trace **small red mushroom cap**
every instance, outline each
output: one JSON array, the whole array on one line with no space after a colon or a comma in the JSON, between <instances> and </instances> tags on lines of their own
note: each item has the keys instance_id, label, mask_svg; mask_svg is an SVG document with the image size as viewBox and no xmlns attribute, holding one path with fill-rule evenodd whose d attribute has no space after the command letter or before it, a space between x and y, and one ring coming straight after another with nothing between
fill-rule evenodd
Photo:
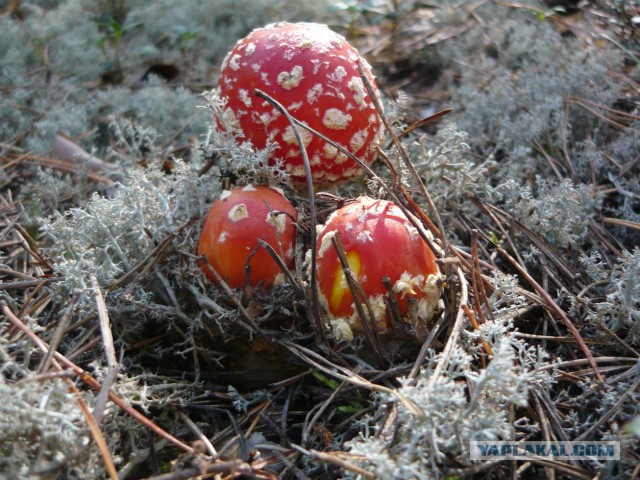
<instances>
[{"instance_id":1,"label":"small red mushroom cap","mask_svg":"<svg viewBox=\"0 0 640 480\"><path fill-rule=\"evenodd\" d=\"M224 60L218 85L220 96L228 99L224 116L257 148L261 149L273 142L277 147L273 155L283 160L286 169L297 184L304 184L305 176L300 149L292 128L286 118L266 101L254 95L255 89L260 89L279 102L295 117L339 144L367 164L373 161L382 136L382 123L358 71L358 62L377 95L377 90L369 65L343 37L322 24L281 22L257 29L238 42ZM313 179L318 185L353 179L362 174L363 169L341 152L300 126L299 130L310 160Z\"/></svg>"},{"instance_id":2,"label":"small red mushroom cap","mask_svg":"<svg viewBox=\"0 0 640 480\"><path fill-rule=\"evenodd\" d=\"M329 313L334 333L337 338L351 340L354 333L361 332L363 328L354 306L354 302L336 251L331 240L338 231L343 243L349 268L361 285L368 298L374 314L376 332L383 333L390 329L391 325L384 298L389 291L383 282L385 276L389 278L398 305L404 320L408 321L408 298L413 297L418 308L414 313L419 321L426 322L432 317L439 304L440 291L438 286L441 276L432 251L399 207L389 201L360 197L355 201L335 211L320 230L316 255L317 276L321 300Z\"/></svg>"},{"instance_id":3,"label":"small red mushroom cap","mask_svg":"<svg viewBox=\"0 0 640 480\"><path fill-rule=\"evenodd\" d=\"M211 207L202 230L197 253L206 257L206 262L202 263L203 272L213 281L217 281L211 270L211 266L231 288L239 288L245 284L245 266L249 258L250 277L253 284L261 283L266 287L272 286L282 272L281 268L266 250L258 245L258 239L262 239L279 253L288 266L293 261L294 253L296 210L280 191L271 187L249 185L228 191L224 191Z\"/></svg>"}]
</instances>

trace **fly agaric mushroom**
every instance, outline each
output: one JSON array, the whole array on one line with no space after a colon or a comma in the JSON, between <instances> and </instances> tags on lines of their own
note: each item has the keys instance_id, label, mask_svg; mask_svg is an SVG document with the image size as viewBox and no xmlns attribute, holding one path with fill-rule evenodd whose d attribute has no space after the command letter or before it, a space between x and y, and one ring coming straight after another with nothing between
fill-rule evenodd
<instances>
[{"instance_id":1,"label":"fly agaric mushroom","mask_svg":"<svg viewBox=\"0 0 640 480\"><path fill-rule=\"evenodd\" d=\"M202 263L203 272L213 281L217 283L212 267L232 289L245 285L245 266L248 264L251 281L255 284L262 282L263 286L268 287L276 283L282 272L281 268L269 253L258 244L258 239L262 239L278 253L288 266L294 258L295 224L297 212L281 191L270 187L249 185L223 192L220 198L213 203L204 224L199 243L198 254L205 256L206 262Z\"/></svg>"},{"instance_id":2,"label":"fly agaric mushroom","mask_svg":"<svg viewBox=\"0 0 640 480\"><path fill-rule=\"evenodd\" d=\"M405 322L411 322L409 315L409 303L413 304L411 311L416 320L423 324L430 320L439 306L441 275L437 266L434 253L399 207L389 201L360 197L355 201L335 211L320 230L317 245L316 258L317 276L321 300L324 304L331 318L330 322L337 339L353 340L353 333L363 332L363 327L354 305L354 300L336 251L331 240L338 232L343 243L345 256L351 272L366 294L375 322L373 330L383 334L392 328L391 320L385 298L389 291L383 280L387 276L398 308Z\"/></svg>"},{"instance_id":3,"label":"fly agaric mushroom","mask_svg":"<svg viewBox=\"0 0 640 480\"><path fill-rule=\"evenodd\" d=\"M257 29L238 42L224 60L218 84L220 96L227 99L224 115L255 148L263 149L268 143L277 145L274 155L280 158L295 183L302 184L305 180L304 166L299 146L292 128L285 116L263 99L253 95L258 88L279 102L296 118L331 139L368 164L375 158L377 146L382 138L382 123L358 71L359 62L377 97L377 91L370 66L343 37L322 24L281 22ZM354 179L362 173L362 169L342 152L300 126L299 131L310 160L313 180L319 185Z\"/></svg>"}]
</instances>

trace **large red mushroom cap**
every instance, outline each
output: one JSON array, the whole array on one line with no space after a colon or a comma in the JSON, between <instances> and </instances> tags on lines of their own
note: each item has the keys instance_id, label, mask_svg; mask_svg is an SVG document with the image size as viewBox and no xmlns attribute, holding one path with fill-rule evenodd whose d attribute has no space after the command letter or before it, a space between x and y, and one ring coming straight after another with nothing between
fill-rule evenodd
<instances>
[{"instance_id":1,"label":"large red mushroom cap","mask_svg":"<svg viewBox=\"0 0 640 480\"><path fill-rule=\"evenodd\" d=\"M283 160L295 183L304 184L305 176L300 149L292 128L285 117L266 101L254 95L255 89L260 89L279 102L295 117L339 144L367 164L373 161L382 136L381 120L359 74L358 63L362 66L369 83L377 93L370 66L342 36L332 31L325 25L310 23L291 23L281 22L257 29L238 42L224 60L218 85L220 96L227 99L225 116L256 148L263 149L270 143L278 145L273 155ZM354 179L362 173L362 169L343 153L303 128L298 128L310 159L313 180L319 185Z\"/></svg>"},{"instance_id":2,"label":"large red mushroom cap","mask_svg":"<svg viewBox=\"0 0 640 480\"><path fill-rule=\"evenodd\" d=\"M297 211L279 190L270 187L249 185L223 192L220 198L213 203L204 224L198 247L198 254L206 257L207 262L202 265L203 271L212 281L217 282L210 267L219 273L225 282L232 288L242 287L245 283L245 266L248 262L250 277L253 284L260 282L266 287L273 285L282 271L280 267L267 251L258 245L258 239L262 239L281 255L286 264L291 264L294 257L295 227L294 223L297 217Z\"/></svg>"},{"instance_id":3,"label":"large red mushroom cap","mask_svg":"<svg viewBox=\"0 0 640 480\"><path fill-rule=\"evenodd\" d=\"M337 338L352 340L354 334L363 330L354 305L354 301L331 238L339 233L342 240L349 268L360 284L367 296L375 318L375 330L382 334L391 328L390 319L384 298L389 292L382 280L388 276L398 306L405 321L409 321L409 297L413 298L417 307L413 312L417 320L423 323L431 319L439 304L440 291L438 282L441 278L434 253L399 207L389 201L360 197L355 201L335 211L329 218L319 233L316 261L320 297L330 315L334 333Z\"/></svg>"}]
</instances>

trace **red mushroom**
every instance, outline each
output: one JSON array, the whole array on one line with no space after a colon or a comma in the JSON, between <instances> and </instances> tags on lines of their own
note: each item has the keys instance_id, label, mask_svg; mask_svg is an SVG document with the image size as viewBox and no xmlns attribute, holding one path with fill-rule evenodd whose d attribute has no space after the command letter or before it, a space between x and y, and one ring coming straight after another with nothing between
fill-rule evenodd
<instances>
[{"instance_id":1,"label":"red mushroom","mask_svg":"<svg viewBox=\"0 0 640 480\"><path fill-rule=\"evenodd\" d=\"M224 191L219 199L213 203L206 219L199 242L198 254L206 257L207 262L202 264L203 271L212 281L217 282L211 270L211 266L232 289L245 285L245 266L248 262L250 277L253 284L262 282L263 286L268 287L276 283L282 271L280 267L266 250L258 246L258 239L262 239L279 253L288 266L294 259L295 228L294 223L298 213L279 190L270 187L249 185L229 191Z\"/></svg>"},{"instance_id":2,"label":"red mushroom","mask_svg":"<svg viewBox=\"0 0 640 480\"><path fill-rule=\"evenodd\" d=\"M382 136L381 120L359 74L357 63L361 64L369 82L377 93L370 66L342 36L332 31L325 25L310 23L291 23L281 22L257 29L238 42L224 60L218 85L220 96L227 99L225 115L255 147L261 149L272 143L278 145L274 155L280 158L296 183L303 183L305 179L302 157L293 131L286 118L266 101L254 95L254 89L260 89L279 102L295 117L339 144L366 163L372 163ZM344 154L303 128L298 128L310 160L313 179L318 185L353 179L362 173L362 169Z\"/></svg>"},{"instance_id":3,"label":"red mushroom","mask_svg":"<svg viewBox=\"0 0 640 480\"><path fill-rule=\"evenodd\" d=\"M399 207L386 200L378 200L367 197L360 197L355 201L339 209L332 214L320 231L316 256L317 276L321 300L324 304L331 318L335 338L351 340L354 333L361 332L363 328L354 305L354 301L337 254L331 239L339 232L343 243L349 268L360 284L368 298L375 321L374 329L380 334L391 329L391 320L384 298L389 289L383 282L384 276L389 278L397 305L405 321L409 321L409 297L413 298L417 307L413 312L417 320L423 323L431 319L439 304L440 290L439 286L441 275L435 261L435 255Z\"/></svg>"}]
</instances>

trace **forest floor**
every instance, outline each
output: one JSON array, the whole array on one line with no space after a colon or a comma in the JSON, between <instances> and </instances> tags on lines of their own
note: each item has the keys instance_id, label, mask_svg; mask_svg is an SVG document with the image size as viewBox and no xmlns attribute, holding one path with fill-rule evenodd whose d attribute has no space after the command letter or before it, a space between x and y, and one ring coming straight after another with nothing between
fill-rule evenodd
<instances>
[{"instance_id":1,"label":"forest floor","mask_svg":"<svg viewBox=\"0 0 640 480\"><path fill-rule=\"evenodd\" d=\"M374 0L264 1L17 0L0 5L0 479L379 478L539 478L640 478L640 4L632 1L539 2ZM383 99L387 142L366 178L312 192L295 191L286 174L262 152L220 131L215 90L225 54L250 31L276 21L319 22L345 36L370 63ZM317 286L308 275L312 231L339 207L362 195L389 199L414 214L437 247L441 273L441 311L420 329L401 329L399 337L373 332L346 343L328 327L328 313L317 307ZM200 269L197 247L207 210L226 188L268 181L281 187L298 212L296 258L288 283L269 289L254 284L233 291L213 284ZM521 455L505 459L474 459L473 441L585 442L616 446L618 457ZM380 255L400 258L404 252L381 250Z\"/></svg>"}]
</instances>

